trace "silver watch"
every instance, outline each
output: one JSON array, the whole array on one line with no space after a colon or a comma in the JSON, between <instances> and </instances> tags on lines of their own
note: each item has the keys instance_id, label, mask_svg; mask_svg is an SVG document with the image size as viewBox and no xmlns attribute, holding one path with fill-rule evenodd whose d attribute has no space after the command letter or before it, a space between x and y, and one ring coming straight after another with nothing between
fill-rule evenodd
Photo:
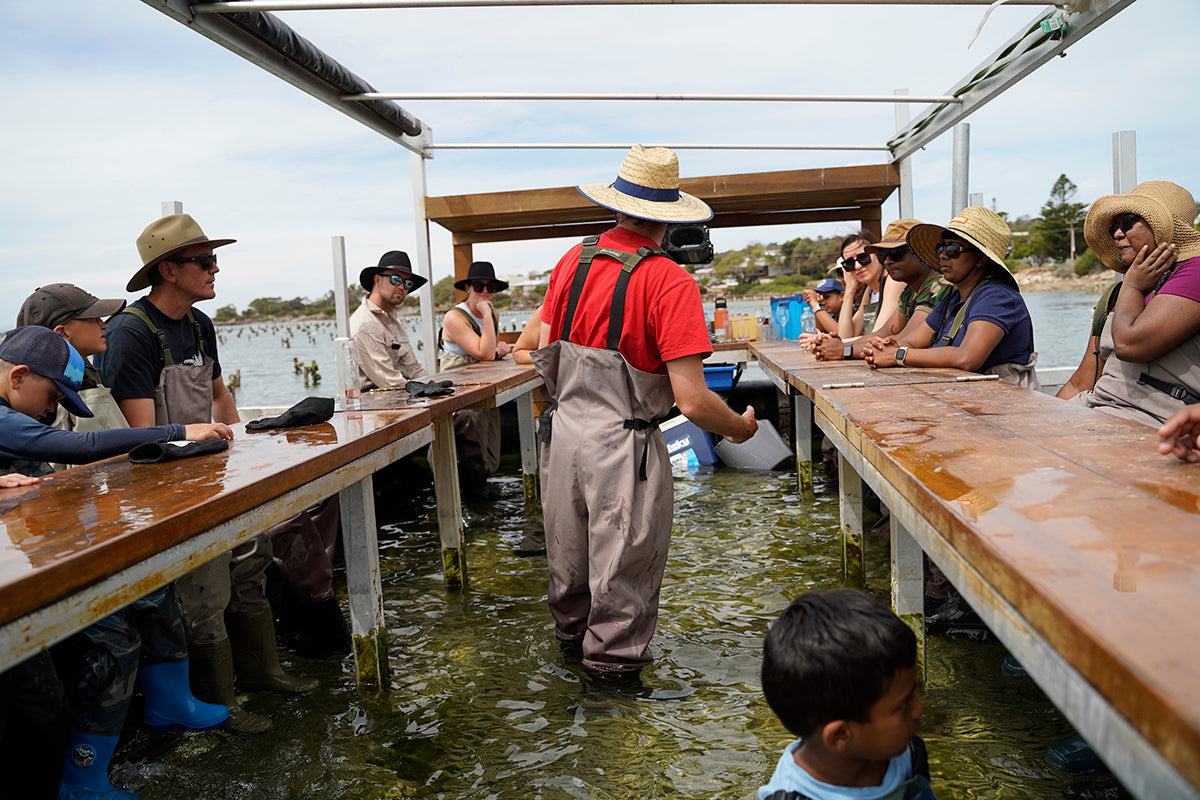
<instances>
[{"instance_id":1,"label":"silver watch","mask_svg":"<svg viewBox=\"0 0 1200 800\"><path fill-rule=\"evenodd\" d=\"M895 358L898 365L903 366L905 365L905 359L907 355L908 347L903 346L898 348L895 354Z\"/></svg>"},{"instance_id":2,"label":"silver watch","mask_svg":"<svg viewBox=\"0 0 1200 800\"><path fill-rule=\"evenodd\" d=\"M853 359L853 344L848 343L843 346L843 359Z\"/></svg>"}]
</instances>

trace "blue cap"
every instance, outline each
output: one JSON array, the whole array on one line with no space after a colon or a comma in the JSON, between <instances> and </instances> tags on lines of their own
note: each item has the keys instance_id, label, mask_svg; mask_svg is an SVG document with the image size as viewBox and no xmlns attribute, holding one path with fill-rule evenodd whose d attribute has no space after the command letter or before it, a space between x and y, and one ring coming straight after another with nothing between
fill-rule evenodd
<instances>
[{"instance_id":1,"label":"blue cap","mask_svg":"<svg viewBox=\"0 0 1200 800\"><path fill-rule=\"evenodd\" d=\"M814 289L818 293L844 292L843 284L838 280L831 278L825 278Z\"/></svg>"},{"instance_id":2,"label":"blue cap","mask_svg":"<svg viewBox=\"0 0 1200 800\"><path fill-rule=\"evenodd\" d=\"M62 403L67 410L79 417L95 416L78 395L84 375L85 362L78 352L60 335L45 327L31 325L9 331L0 342L0 359L14 365L25 365L34 373L50 379L64 396Z\"/></svg>"}]
</instances>

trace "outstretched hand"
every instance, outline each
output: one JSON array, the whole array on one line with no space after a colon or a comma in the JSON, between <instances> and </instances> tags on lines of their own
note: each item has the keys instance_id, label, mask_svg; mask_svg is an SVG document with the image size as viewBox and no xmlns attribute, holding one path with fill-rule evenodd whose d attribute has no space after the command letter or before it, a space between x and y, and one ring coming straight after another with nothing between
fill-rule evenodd
<instances>
[{"instance_id":1,"label":"outstretched hand","mask_svg":"<svg viewBox=\"0 0 1200 800\"><path fill-rule=\"evenodd\" d=\"M1159 445L1160 454L1172 454L1184 461L1194 463L1200 461L1200 406L1192 405L1177 412L1160 427L1158 434L1162 440Z\"/></svg>"},{"instance_id":2,"label":"outstretched hand","mask_svg":"<svg viewBox=\"0 0 1200 800\"><path fill-rule=\"evenodd\" d=\"M758 425L753 406L747 406L746 410L741 414L741 418L745 426L745 431L736 435L726 435L724 438L733 443L741 443L746 441L752 437L758 430Z\"/></svg>"},{"instance_id":3,"label":"outstretched hand","mask_svg":"<svg viewBox=\"0 0 1200 800\"><path fill-rule=\"evenodd\" d=\"M186 437L187 441L196 441L219 438L233 440L233 431L228 425L221 423L198 423L185 426Z\"/></svg>"},{"instance_id":4,"label":"outstretched hand","mask_svg":"<svg viewBox=\"0 0 1200 800\"><path fill-rule=\"evenodd\" d=\"M11 474L0 475L0 488L15 488L23 486L35 485L40 482L40 478L26 476L19 473L9 473Z\"/></svg>"}]
</instances>

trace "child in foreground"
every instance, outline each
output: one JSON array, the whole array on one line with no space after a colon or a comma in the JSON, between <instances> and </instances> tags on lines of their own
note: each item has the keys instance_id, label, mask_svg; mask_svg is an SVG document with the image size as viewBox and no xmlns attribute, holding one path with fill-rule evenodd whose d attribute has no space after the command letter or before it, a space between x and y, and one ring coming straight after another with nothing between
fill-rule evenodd
<instances>
[{"instance_id":1,"label":"child in foreground","mask_svg":"<svg viewBox=\"0 0 1200 800\"><path fill-rule=\"evenodd\" d=\"M788 730L799 738L786 748L768 784L759 789L759 800L828 800L834 797L861 800L934 800L923 741L916 734L924 704L916 694L916 637L897 616L868 594L851 588L808 592L795 599L773 624L764 643L762 685L767 702Z\"/></svg>"}]
</instances>

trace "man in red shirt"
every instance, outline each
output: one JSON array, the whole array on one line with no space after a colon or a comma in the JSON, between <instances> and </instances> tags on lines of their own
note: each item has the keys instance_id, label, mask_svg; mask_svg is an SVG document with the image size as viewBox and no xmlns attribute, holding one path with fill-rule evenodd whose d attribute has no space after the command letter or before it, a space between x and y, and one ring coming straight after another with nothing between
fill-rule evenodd
<instances>
[{"instance_id":1,"label":"man in red shirt","mask_svg":"<svg viewBox=\"0 0 1200 800\"><path fill-rule=\"evenodd\" d=\"M634 672L651 661L648 646L656 625L659 594L667 557L673 512L673 486L668 455L658 424L675 406L695 424L740 443L758 430L752 406L739 416L705 385L702 360L712 352L697 283L660 249L669 222L704 222L713 216L705 202L679 191L678 161L672 150L634 145L614 182L577 187L589 200L616 212L616 227L571 249L554 268L543 308L540 348L531 354L554 404L542 416L542 493L549 565L549 603L560 641L582 644L583 666L599 672Z\"/></svg>"}]
</instances>

